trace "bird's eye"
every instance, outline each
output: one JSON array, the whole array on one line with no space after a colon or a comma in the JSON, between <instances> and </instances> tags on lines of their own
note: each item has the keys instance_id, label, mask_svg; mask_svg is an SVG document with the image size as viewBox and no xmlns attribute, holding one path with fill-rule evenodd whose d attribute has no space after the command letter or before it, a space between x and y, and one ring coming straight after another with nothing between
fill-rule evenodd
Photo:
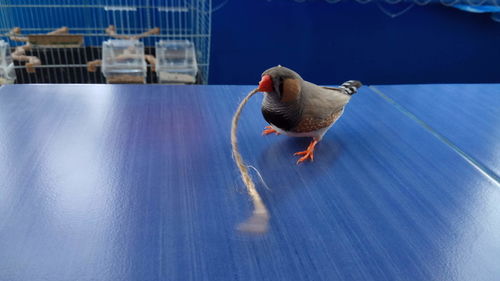
<instances>
[{"instance_id":1,"label":"bird's eye","mask_svg":"<svg viewBox=\"0 0 500 281\"><path fill-rule=\"evenodd\" d=\"M280 78L279 83L279 93L281 97L283 94L283 79Z\"/></svg>"}]
</instances>

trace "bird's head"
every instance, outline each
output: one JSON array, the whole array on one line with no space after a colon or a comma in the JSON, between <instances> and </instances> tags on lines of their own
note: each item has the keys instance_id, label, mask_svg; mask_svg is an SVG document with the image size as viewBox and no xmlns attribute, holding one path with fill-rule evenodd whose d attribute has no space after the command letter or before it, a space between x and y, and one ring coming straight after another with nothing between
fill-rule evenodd
<instances>
[{"instance_id":1,"label":"bird's head","mask_svg":"<svg viewBox=\"0 0 500 281\"><path fill-rule=\"evenodd\" d=\"M260 81L258 90L261 92L265 92L282 102L291 102L296 100L299 96L301 91L302 79L299 74L288 68L280 66L276 66L269 69L263 72L261 81Z\"/></svg>"}]
</instances>

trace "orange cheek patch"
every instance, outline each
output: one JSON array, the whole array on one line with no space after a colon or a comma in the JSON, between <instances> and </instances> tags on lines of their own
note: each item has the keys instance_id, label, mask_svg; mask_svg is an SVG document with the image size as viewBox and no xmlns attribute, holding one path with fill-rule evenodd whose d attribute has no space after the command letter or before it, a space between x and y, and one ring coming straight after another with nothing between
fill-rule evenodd
<instances>
[{"instance_id":1,"label":"orange cheek patch","mask_svg":"<svg viewBox=\"0 0 500 281\"><path fill-rule=\"evenodd\" d=\"M296 100L297 99L301 89L300 85L300 81L297 79L285 79L283 82L283 89L281 102L291 102Z\"/></svg>"}]
</instances>

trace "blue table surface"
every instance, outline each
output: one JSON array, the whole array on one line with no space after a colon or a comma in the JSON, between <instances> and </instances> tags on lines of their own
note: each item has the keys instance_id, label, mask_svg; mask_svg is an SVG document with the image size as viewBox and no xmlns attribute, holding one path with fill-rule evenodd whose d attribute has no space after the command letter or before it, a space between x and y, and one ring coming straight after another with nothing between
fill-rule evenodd
<instances>
[{"instance_id":1,"label":"blue table surface","mask_svg":"<svg viewBox=\"0 0 500 281\"><path fill-rule=\"evenodd\" d=\"M436 132L442 136L444 141L449 143L467 155L485 171L498 179L500 173L500 84L464 85L406 85L372 86L379 94L384 95L397 103L406 111L425 124L431 130Z\"/></svg>"},{"instance_id":2,"label":"blue table surface","mask_svg":"<svg viewBox=\"0 0 500 281\"><path fill-rule=\"evenodd\" d=\"M247 163L258 168L270 190L254 178L271 215L269 232L259 237L238 232L234 227L250 215L251 205L231 156L229 138L230 120L239 102L252 87L246 86L78 85L13 85L0 87L0 280L403 280L500 280L500 185L491 172L498 170L499 141L483 130L499 128L498 117L481 112L474 118L464 118L458 114L443 114L433 107L429 96L414 100L397 91L388 93L385 87L364 87L353 98L343 116L317 147L314 162L296 165L293 153L304 149L310 140L260 135L265 123L260 113L260 96L253 98L243 112L239 130L240 149ZM449 113L458 107L469 114L479 105L466 99L456 99L458 86L436 86L438 90L441 109ZM455 121L474 131L474 140L457 133ZM491 90L490 96L500 85L468 85ZM406 86L407 91L416 93L424 86Z\"/></svg>"}]
</instances>

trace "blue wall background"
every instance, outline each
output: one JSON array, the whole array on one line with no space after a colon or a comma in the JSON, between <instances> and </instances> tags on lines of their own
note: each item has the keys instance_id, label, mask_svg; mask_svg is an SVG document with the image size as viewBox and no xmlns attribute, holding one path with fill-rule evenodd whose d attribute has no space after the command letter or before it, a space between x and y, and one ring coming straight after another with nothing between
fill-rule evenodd
<instances>
[{"instance_id":1,"label":"blue wall background","mask_svg":"<svg viewBox=\"0 0 500 281\"><path fill-rule=\"evenodd\" d=\"M299 3L289 0L230 0L225 6L213 14L210 80L210 84L255 84L259 80L261 72L271 66L279 64L295 69L307 80L322 84L337 84L350 79L358 79L368 84L427 83L473 83L500 82L500 24L491 20L488 14L472 14L438 4L414 7L399 17L392 18L383 13L374 1L364 5L353 1L330 4L322 0ZM215 7L221 1L213 0Z\"/></svg>"}]
</instances>

